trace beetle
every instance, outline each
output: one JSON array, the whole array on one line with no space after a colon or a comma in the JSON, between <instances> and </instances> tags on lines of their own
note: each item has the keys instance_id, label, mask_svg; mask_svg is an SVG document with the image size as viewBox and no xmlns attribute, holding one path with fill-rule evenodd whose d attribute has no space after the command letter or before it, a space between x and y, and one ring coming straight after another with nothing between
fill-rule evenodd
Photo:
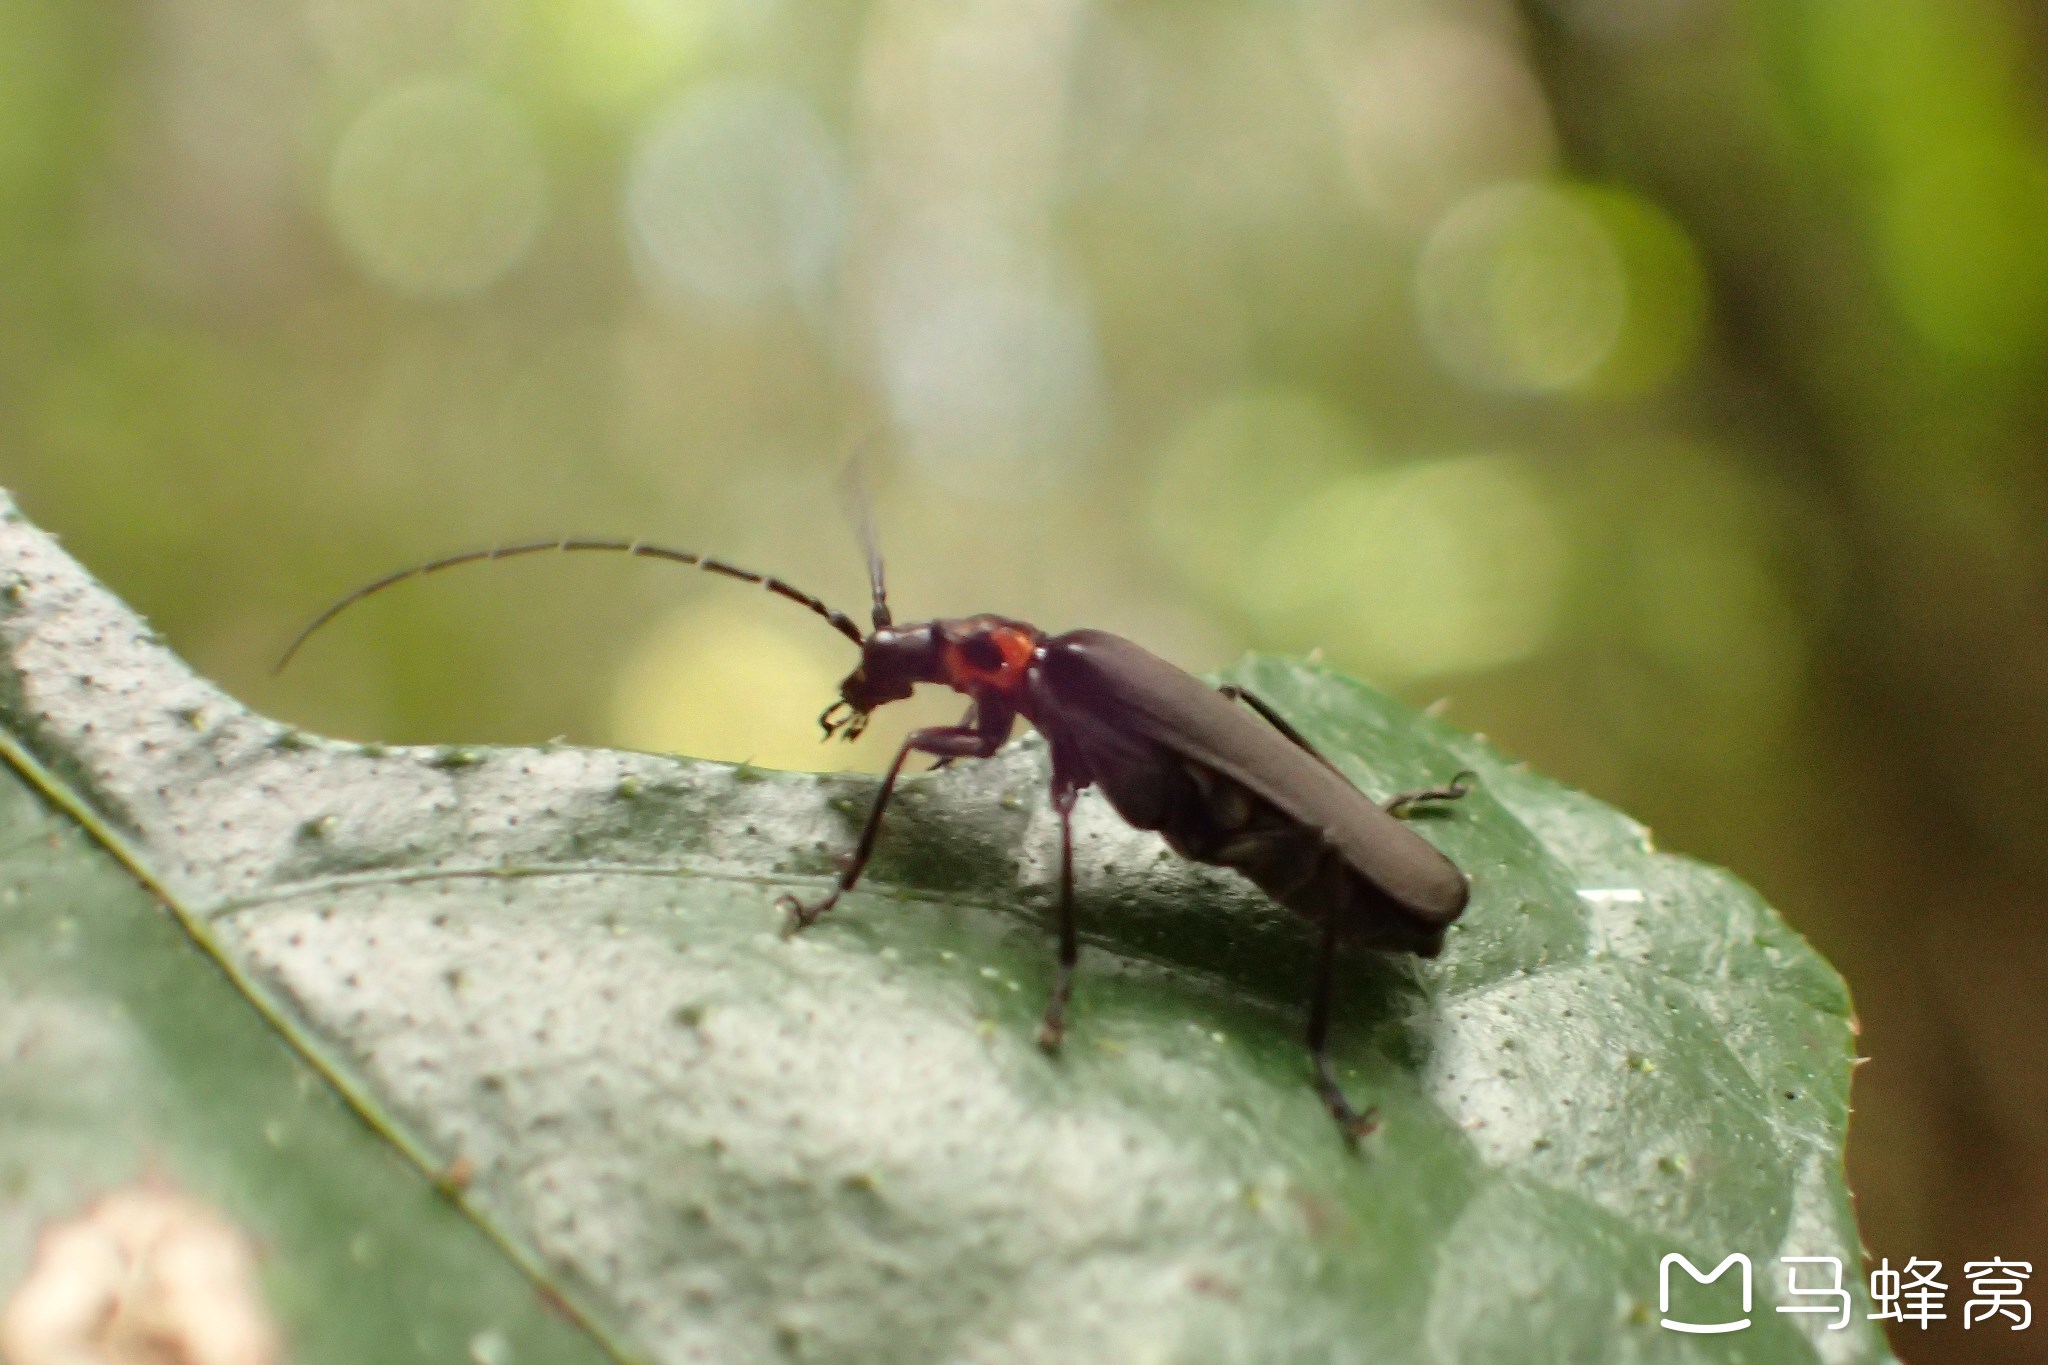
<instances>
[{"instance_id":1,"label":"beetle","mask_svg":"<svg viewBox=\"0 0 2048 1365\"><path fill-rule=\"evenodd\" d=\"M848 616L781 580L702 555L636 541L578 538L538 541L465 552L400 570L354 590L312 620L276 665L281 671L310 636L360 599L415 577L460 565L548 551L614 552L675 562L759 586L817 614L860 649L860 658L818 720L825 739L857 740L875 711L929 684L949 687L970 699L960 723L916 729L903 740L882 778L851 854L830 890L816 900L779 896L789 935L811 927L855 887L869 862L899 777L912 754L932 756L940 764L991 757L1009 740L1020 717L1045 735L1051 758L1050 798L1060 824L1057 974L1037 1035L1041 1048L1060 1048L1079 950L1074 898L1072 816L1079 793L1095 786L1129 825L1157 832L1179 856L1233 870L1320 928L1306 1032L1315 1088L1348 1140L1372 1131L1375 1111L1355 1109L1336 1080L1327 1045L1338 944L1435 957L1468 902L1469 881L1454 862L1402 822L1416 808L1467 796L1472 772L1376 804L1266 702L1236 685L1212 686L1120 636L1091 628L1050 635L1025 622L990 613L897 626L888 605L882 559L866 537L873 626L866 634Z\"/></svg>"}]
</instances>

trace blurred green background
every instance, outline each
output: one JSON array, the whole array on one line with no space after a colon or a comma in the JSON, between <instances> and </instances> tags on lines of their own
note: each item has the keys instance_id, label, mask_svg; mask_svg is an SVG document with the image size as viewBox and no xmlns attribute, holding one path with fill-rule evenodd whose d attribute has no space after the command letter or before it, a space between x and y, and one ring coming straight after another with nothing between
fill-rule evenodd
<instances>
[{"instance_id":1,"label":"blurred green background","mask_svg":"<svg viewBox=\"0 0 2048 1365\"><path fill-rule=\"evenodd\" d=\"M865 585L835 483L863 451L901 617L985 611L1120 630L1197 669L1253 648L1322 653L1638 814L1669 847L1723 862L1754 882L1848 974L1866 1026L1850 1167L1873 1254L1945 1260L1952 1321L1898 1343L1919 1361L2041 1359L2043 1334L1960 1329L1963 1261L2048 1253L2048 553L2043 366L2048 350L2048 16L2019 0L1207 0L1114 4L1067 0L0 0L0 480L199 666L263 710L366 740L610 743L785 765L878 764L903 726L955 710L937 698L854 749L818 746L814 724L851 652L808 615L701 576L587 556L471 569L367 603L274 680L268 665L308 615L354 582L448 549L562 531L641 536L726 554L858 609Z\"/></svg>"}]
</instances>

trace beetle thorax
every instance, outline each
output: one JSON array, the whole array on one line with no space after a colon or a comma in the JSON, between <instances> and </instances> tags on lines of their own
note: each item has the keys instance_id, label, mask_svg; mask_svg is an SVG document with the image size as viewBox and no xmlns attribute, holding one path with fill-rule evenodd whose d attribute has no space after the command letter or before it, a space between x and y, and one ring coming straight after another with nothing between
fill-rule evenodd
<instances>
[{"instance_id":1,"label":"beetle thorax","mask_svg":"<svg viewBox=\"0 0 2048 1365\"><path fill-rule=\"evenodd\" d=\"M973 697L995 695L1015 704L1023 700L1027 676L1043 634L1024 623L997 616L987 615L934 622L939 641L938 661L944 675L937 680Z\"/></svg>"}]
</instances>

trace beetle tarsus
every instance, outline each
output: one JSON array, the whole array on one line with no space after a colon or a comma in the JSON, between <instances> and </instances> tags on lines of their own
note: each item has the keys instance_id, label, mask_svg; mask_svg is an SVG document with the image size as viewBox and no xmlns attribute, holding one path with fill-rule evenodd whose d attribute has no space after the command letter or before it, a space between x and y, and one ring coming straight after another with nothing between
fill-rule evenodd
<instances>
[{"instance_id":1,"label":"beetle tarsus","mask_svg":"<svg viewBox=\"0 0 2048 1365\"><path fill-rule=\"evenodd\" d=\"M1062 963L1038 1031L1037 1041L1040 1048L1050 1054L1055 1054L1060 1050L1065 1030L1064 1016L1071 994L1074 966L1070 963Z\"/></svg>"},{"instance_id":2,"label":"beetle tarsus","mask_svg":"<svg viewBox=\"0 0 2048 1365\"><path fill-rule=\"evenodd\" d=\"M1036 1041L1040 1049L1049 1055L1056 1055L1061 1051L1064 1035L1064 1025L1062 1021L1052 1017L1050 1013L1041 1022Z\"/></svg>"},{"instance_id":3,"label":"beetle tarsus","mask_svg":"<svg viewBox=\"0 0 2048 1365\"><path fill-rule=\"evenodd\" d=\"M1347 1142L1354 1143L1376 1131L1379 1125L1378 1106L1369 1106L1362 1112L1354 1108L1338 1084L1327 1052L1319 1051L1314 1054L1315 1086Z\"/></svg>"},{"instance_id":4,"label":"beetle tarsus","mask_svg":"<svg viewBox=\"0 0 2048 1365\"><path fill-rule=\"evenodd\" d=\"M794 895L786 894L779 896L774 905L785 914L785 920L781 937L787 939L812 926L831 908L839 897L836 891L814 905L807 905Z\"/></svg>"},{"instance_id":5,"label":"beetle tarsus","mask_svg":"<svg viewBox=\"0 0 2048 1365\"><path fill-rule=\"evenodd\" d=\"M1355 1142L1368 1137L1377 1132L1380 1125L1378 1106L1368 1106L1364 1111L1353 1118L1345 1128L1345 1133L1348 1138Z\"/></svg>"}]
</instances>

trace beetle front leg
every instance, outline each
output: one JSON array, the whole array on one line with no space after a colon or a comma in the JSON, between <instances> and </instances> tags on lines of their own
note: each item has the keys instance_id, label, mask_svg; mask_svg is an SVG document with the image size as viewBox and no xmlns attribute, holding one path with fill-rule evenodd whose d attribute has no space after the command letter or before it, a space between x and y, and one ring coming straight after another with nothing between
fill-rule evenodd
<instances>
[{"instance_id":1,"label":"beetle front leg","mask_svg":"<svg viewBox=\"0 0 2048 1365\"><path fill-rule=\"evenodd\" d=\"M978 707L975 703L970 702L957 728L966 729L979 729ZM940 771L950 766L955 761L956 755L948 755L937 758L929 771Z\"/></svg>"},{"instance_id":2,"label":"beetle front leg","mask_svg":"<svg viewBox=\"0 0 2048 1365\"><path fill-rule=\"evenodd\" d=\"M1074 904L1072 814L1077 792L1070 784L1056 783L1051 798L1061 823L1061 861L1058 909L1059 956L1057 977L1038 1032L1038 1045L1049 1053L1057 1052L1063 1039L1065 1010L1071 994L1073 976L1078 957L1078 938Z\"/></svg>"},{"instance_id":3,"label":"beetle front leg","mask_svg":"<svg viewBox=\"0 0 2048 1365\"><path fill-rule=\"evenodd\" d=\"M1371 1106L1361 1113L1353 1108L1338 1083L1327 1051L1327 1041L1334 982L1334 970L1338 938L1338 917L1333 909L1325 912L1322 942L1318 957L1306 1040L1313 1059L1315 1086L1348 1142L1354 1142L1377 1129L1377 1109Z\"/></svg>"},{"instance_id":4,"label":"beetle front leg","mask_svg":"<svg viewBox=\"0 0 2048 1365\"><path fill-rule=\"evenodd\" d=\"M856 884L872 854L883 815L905 762L912 753L924 753L943 758L985 758L991 756L1006 739L1010 727L1006 722L999 730L987 724L980 727L931 727L913 731L902 743L884 777L853 854L833 889L818 902L807 904L789 893L778 897L776 903L788 916L784 937L810 927Z\"/></svg>"}]
</instances>

